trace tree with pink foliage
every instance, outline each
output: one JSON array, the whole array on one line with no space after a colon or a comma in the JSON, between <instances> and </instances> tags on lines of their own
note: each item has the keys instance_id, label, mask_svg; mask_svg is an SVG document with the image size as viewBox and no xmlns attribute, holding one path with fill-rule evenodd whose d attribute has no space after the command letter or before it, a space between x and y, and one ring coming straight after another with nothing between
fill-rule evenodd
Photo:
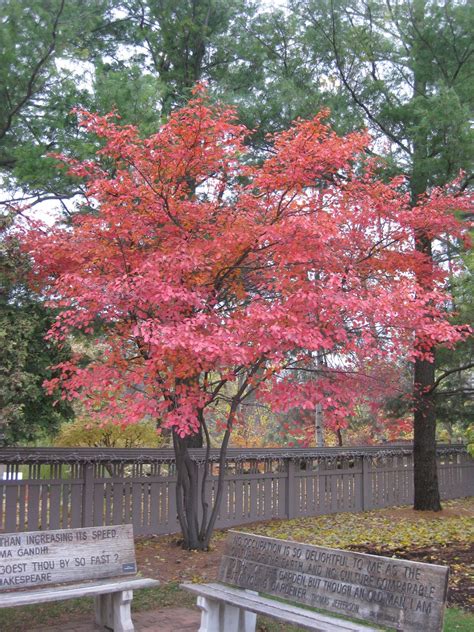
<instances>
[{"instance_id":1,"label":"tree with pink foliage","mask_svg":"<svg viewBox=\"0 0 474 632\"><path fill-rule=\"evenodd\" d=\"M189 105L175 112L155 135L142 139L134 127L117 125L113 117L79 112L80 125L103 141L94 160L80 162L62 157L70 173L86 181L90 211L74 216L70 226L32 227L23 240L34 262L33 276L59 314L49 335L61 340L78 330L96 338L100 353L86 364L79 356L58 367L58 376L47 384L50 391L60 387L65 398L80 397L94 415L130 424L151 417L172 434L177 466L177 509L186 548L207 549L222 498L226 448L242 402L252 394L282 411L295 406L312 409L321 399L321 383L296 384L290 371L312 366L316 352L332 358L339 372L351 372L363 364L399 357L427 357L433 344L453 344L466 334L466 329L448 324L443 272L413 246L416 230L462 235L453 211L467 205L467 199L453 190L439 191L412 210L401 179L385 182L377 178L377 164L366 157L370 139L364 132L338 137L324 121L327 111L308 121L297 121L289 130L272 137L273 150L261 164L246 160L246 129L236 122L235 110L212 104L200 87ZM206 506L203 493L205 481L197 481L197 467L189 453L189 436L201 435L209 451L208 418L218 415L225 430L221 446L218 487L213 507ZM324 378L324 404L335 418L351 408L351 381ZM203 502L200 520L197 503Z\"/></svg>"}]
</instances>

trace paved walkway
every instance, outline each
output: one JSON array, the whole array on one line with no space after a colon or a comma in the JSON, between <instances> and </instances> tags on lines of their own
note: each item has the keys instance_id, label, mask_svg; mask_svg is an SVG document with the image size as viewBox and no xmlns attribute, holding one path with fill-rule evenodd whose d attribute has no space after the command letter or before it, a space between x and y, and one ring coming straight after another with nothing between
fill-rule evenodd
<instances>
[{"instance_id":1,"label":"paved walkway","mask_svg":"<svg viewBox=\"0 0 474 632\"><path fill-rule=\"evenodd\" d=\"M133 613L133 620L136 632L197 632L200 621L200 611L187 608L170 608L172 607ZM83 618L56 626L47 625L31 629L28 632L92 632L97 630L90 618Z\"/></svg>"}]
</instances>

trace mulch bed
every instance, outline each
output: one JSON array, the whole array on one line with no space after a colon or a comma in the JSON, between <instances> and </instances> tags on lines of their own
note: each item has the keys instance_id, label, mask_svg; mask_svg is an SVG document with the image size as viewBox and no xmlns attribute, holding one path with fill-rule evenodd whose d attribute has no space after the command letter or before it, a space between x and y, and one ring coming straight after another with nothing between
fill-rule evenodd
<instances>
[{"instance_id":1,"label":"mulch bed","mask_svg":"<svg viewBox=\"0 0 474 632\"><path fill-rule=\"evenodd\" d=\"M388 550L383 554L389 557L393 556L403 559L450 566L450 572L448 590L448 606L457 606L474 613L474 543L462 543L456 542L440 547L428 547L406 550L396 549ZM376 555L381 553L372 549L368 547L357 547L358 551Z\"/></svg>"}]
</instances>

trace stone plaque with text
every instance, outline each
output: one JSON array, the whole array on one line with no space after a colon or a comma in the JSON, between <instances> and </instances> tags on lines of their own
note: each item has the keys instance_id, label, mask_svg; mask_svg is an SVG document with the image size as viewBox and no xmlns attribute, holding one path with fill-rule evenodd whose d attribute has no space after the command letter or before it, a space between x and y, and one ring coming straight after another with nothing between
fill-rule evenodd
<instances>
[{"instance_id":1,"label":"stone plaque with text","mask_svg":"<svg viewBox=\"0 0 474 632\"><path fill-rule=\"evenodd\" d=\"M0 534L0 590L27 588L45 584L78 581L90 579L121 576L136 573L136 567L132 525L116 525L105 527L93 527L46 531Z\"/></svg>"},{"instance_id":2,"label":"stone plaque with text","mask_svg":"<svg viewBox=\"0 0 474 632\"><path fill-rule=\"evenodd\" d=\"M239 532L230 531L218 575L220 581L350 617L373 621L377 624L405 632L426 630L437 632L442 630L449 571L447 567L315 546Z\"/></svg>"}]
</instances>

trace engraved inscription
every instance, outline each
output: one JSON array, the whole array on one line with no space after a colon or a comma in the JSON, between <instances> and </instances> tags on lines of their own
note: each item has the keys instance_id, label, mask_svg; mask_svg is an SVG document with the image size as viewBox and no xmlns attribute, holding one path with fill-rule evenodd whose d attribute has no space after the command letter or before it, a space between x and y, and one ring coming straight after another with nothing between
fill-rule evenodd
<instances>
[{"instance_id":1,"label":"engraved inscription","mask_svg":"<svg viewBox=\"0 0 474 632\"><path fill-rule=\"evenodd\" d=\"M440 566L306 545L244 533L230 532L221 565L219 577L221 581L342 614L372 620L382 625L416 631L422 629L441 630L447 586L448 568Z\"/></svg>"},{"instance_id":2,"label":"engraved inscription","mask_svg":"<svg viewBox=\"0 0 474 632\"><path fill-rule=\"evenodd\" d=\"M118 576L136 572L136 568L132 525L118 525L109 527L94 527L88 528L0 535L0 590L28 587L45 584Z\"/></svg>"}]
</instances>

